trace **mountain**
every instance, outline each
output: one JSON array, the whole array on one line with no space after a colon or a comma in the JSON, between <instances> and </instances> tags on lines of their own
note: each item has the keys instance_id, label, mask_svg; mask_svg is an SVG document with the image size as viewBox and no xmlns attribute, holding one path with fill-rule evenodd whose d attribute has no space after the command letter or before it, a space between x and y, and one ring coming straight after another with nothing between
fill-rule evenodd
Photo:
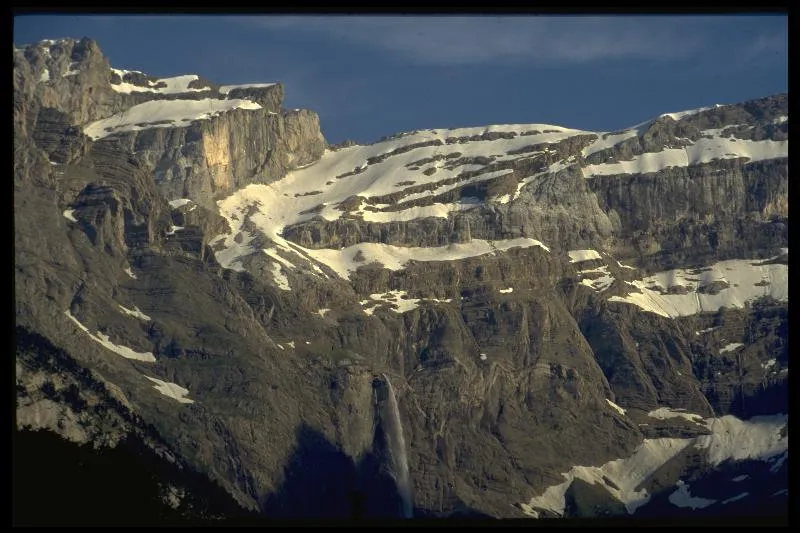
<instances>
[{"instance_id":1,"label":"mountain","mask_svg":"<svg viewBox=\"0 0 800 533\"><path fill-rule=\"evenodd\" d=\"M788 94L660 116L619 132L591 132L541 124L417 131L392 135L370 145L326 145L315 112L283 108L280 82L221 87L194 74L163 79L111 67L94 40L45 41L14 50L14 181L16 360L16 478L37 470L37 455L69 454L101 469L61 469L62 485L81 475L90 487L148 469L130 513L147 504L149 520L183 519L458 517L530 518L607 516L744 515L787 516L788 469ZM76 496L69 523L91 522L92 502Z\"/></svg>"}]
</instances>

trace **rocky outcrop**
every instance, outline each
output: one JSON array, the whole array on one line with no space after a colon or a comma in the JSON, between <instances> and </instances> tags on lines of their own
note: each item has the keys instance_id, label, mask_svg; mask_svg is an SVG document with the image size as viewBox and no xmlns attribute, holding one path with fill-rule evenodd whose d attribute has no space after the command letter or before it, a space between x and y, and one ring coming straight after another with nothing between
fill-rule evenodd
<instances>
[{"instance_id":1,"label":"rocky outcrop","mask_svg":"<svg viewBox=\"0 0 800 533\"><path fill-rule=\"evenodd\" d=\"M268 183L282 177L287 171L316 161L327 147L320 132L318 116L308 110L282 110L283 85L275 84L264 87L240 87L221 93L219 86L198 79L189 83L183 92L152 92L166 86L164 82L137 72L125 72L122 77L112 69L95 42L85 37L79 41L71 39L40 43L14 51L15 126L20 133L30 132L35 142L49 154L52 162L61 163L74 159L76 152L85 151L86 140L69 140L81 137L81 129L95 121L118 115L146 102L167 101L242 99L257 104L259 109L235 110L203 120L188 120L173 127L157 127L141 131L123 132L100 142L121 143L127 153L137 157L155 176L156 182L167 199L187 197L210 209L214 209L214 199L250 183ZM122 82L131 87L124 90L116 89Z\"/></svg>"},{"instance_id":2,"label":"rocky outcrop","mask_svg":"<svg viewBox=\"0 0 800 533\"><path fill-rule=\"evenodd\" d=\"M190 126L179 128L155 128L138 132L120 134L115 141L121 143L127 151L135 153L154 174L155 180L165 199L189 198L210 209L215 209L214 200L251 183L270 183L285 175L287 171L315 162L325 149L325 142L320 133L317 114L303 110L274 112L265 107L259 110L236 110L213 119L195 122ZM276 89L270 93L280 92Z\"/></svg>"}]
</instances>

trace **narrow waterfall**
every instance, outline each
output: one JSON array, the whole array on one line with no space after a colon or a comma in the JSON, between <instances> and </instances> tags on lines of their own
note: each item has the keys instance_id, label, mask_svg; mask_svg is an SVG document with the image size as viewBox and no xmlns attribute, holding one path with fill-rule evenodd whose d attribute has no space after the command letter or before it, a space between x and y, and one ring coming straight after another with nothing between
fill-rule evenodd
<instances>
[{"instance_id":1,"label":"narrow waterfall","mask_svg":"<svg viewBox=\"0 0 800 533\"><path fill-rule=\"evenodd\" d=\"M413 514L411 487L403 429L398 406L393 388L387 376L383 374L387 391L387 399L381 411L381 415L390 456L390 466L392 475L395 480L398 492L402 500L404 518L411 518Z\"/></svg>"}]
</instances>

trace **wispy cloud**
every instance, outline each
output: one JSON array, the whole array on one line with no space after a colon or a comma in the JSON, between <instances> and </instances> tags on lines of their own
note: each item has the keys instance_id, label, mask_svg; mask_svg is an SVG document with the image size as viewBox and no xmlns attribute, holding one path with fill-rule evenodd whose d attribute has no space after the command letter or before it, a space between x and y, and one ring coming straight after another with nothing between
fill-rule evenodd
<instances>
[{"instance_id":1,"label":"wispy cloud","mask_svg":"<svg viewBox=\"0 0 800 533\"><path fill-rule=\"evenodd\" d=\"M236 19L238 23L268 31L303 33L338 41L343 41L390 52L411 63L429 65L465 65L490 63L524 63L541 65L565 63L576 64L609 59L643 59L666 61L691 57L706 44L705 37L684 20L673 17L606 17L602 16L522 17L481 17L459 16L437 17L370 17L267 16Z\"/></svg>"}]
</instances>

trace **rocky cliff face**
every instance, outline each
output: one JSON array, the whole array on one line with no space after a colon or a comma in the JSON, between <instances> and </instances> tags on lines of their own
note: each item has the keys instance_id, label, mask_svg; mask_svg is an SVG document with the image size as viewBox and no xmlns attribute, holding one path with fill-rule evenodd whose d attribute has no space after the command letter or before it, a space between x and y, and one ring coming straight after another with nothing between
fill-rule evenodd
<instances>
[{"instance_id":1,"label":"rocky cliff face","mask_svg":"<svg viewBox=\"0 0 800 533\"><path fill-rule=\"evenodd\" d=\"M327 149L315 113L281 109L282 85L219 86L194 75L160 79L110 67L93 40L45 42L14 50L15 200L15 303L18 328L34 332L114 391L99 395L86 381L65 377L17 339L17 427L52 430L70 440L117 447L127 423L106 413L112 396L151 428L188 468L215 481L243 507L271 516L401 516L402 501L390 470L374 381L381 376L391 382L403 427L415 515L558 516L657 512L688 494L683 484L731 459L762 465L760 476L785 474L788 355L788 95L779 95L741 104L670 114L620 132L584 132L543 124L412 132L363 146L350 143ZM758 448L716 446L732 433ZM769 503L786 500L784 496L750 491Z\"/></svg>"},{"instance_id":2,"label":"rocky cliff face","mask_svg":"<svg viewBox=\"0 0 800 533\"><path fill-rule=\"evenodd\" d=\"M63 146L65 134L82 129L101 144L110 134L130 157L136 158L151 172L165 199L191 198L203 206L214 208L213 200L250 183L267 183L277 180L290 170L315 161L327 146L320 132L317 115L306 110L282 110L283 88L281 84L256 84L240 87L215 85L194 75L157 79L138 72L113 69L93 40L48 41L14 51L15 126L20 133L33 131L33 139L56 164L69 162L82 153L80 148L69 150Z\"/></svg>"}]
</instances>

